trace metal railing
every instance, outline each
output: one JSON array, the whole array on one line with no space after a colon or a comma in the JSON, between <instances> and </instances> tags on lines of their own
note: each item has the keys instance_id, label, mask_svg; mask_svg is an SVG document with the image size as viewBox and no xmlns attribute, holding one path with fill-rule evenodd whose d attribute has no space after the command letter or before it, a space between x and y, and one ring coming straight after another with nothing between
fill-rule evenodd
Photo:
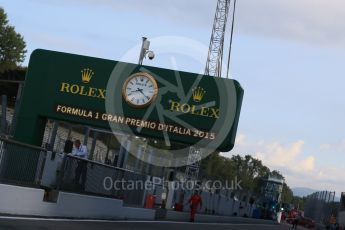
<instances>
[{"instance_id":1,"label":"metal railing","mask_svg":"<svg viewBox=\"0 0 345 230\"><path fill-rule=\"evenodd\" d=\"M5 123L3 128L2 124L3 126L2 122L1 122L0 123L0 134L4 134L9 135L12 127L13 113L14 112L13 109L6 108L6 110L5 114L2 114L2 108L3 110L1 103L0 105L0 122L3 118L4 115L5 117Z\"/></svg>"},{"instance_id":2,"label":"metal railing","mask_svg":"<svg viewBox=\"0 0 345 230\"><path fill-rule=\"evenodd\" d=\"M145 194L145 184L148 178L146 175L138 174L132 171L123 169L84 159L68 155L62 155L62 163L55 170L48 169L54 164L46 165L52 160L46 157L57 154L48 152L43 148L37 147L0 137L0 183L33 187L41 187L55 189L68 192L122 199L126 205L137 206L142 206ZM43 182L50 178L56 178L52 184L56 186L46 186Z\"/></svg>"},{"instance_id":3,"label":"metal railing","mask_svg":"<svg viewBox=\"0 0 345 230\"><path fill-rule=\"evenodd\" d=\"M321 191L323 192L317 192L310 195L307 198L305 206L305 216L312 219L318 223L327 224L334 213L334 206L335 192L325 191Z\"/></svg>"},{"instance_id":4,"label":"metal railing","mask_svg":"<svg viewBox=\"0 0 345 230\"><path fill-rule=\"evenodd\" d=\"M145 184L147 180L147 176L123 169L84 159L69 155L66 155L63 161L60 176L58 177L57 188L59 190L108 197L112 198L123 199L125 205L142 206L145 193Z\"/></svg>"},{"instance_id":5,"label":"metal railing","mask_svg":"<svg viewBox=\"0 0 345 230\"><path fill-rule=\"evenodd\" d=\"M147 175L139 174L132 171L92 161L61 153L53 153L42 148L21 143L3 138L0 138L0 183L12 184L21 186L40 187L48 191L53 190L119 199L122 199L125 205L130 206L143 207L146 197L149 193L157 196L155 202L161 204L162 202L161 198L164 191L164 183L160 184ZM236 211L240 216L251 212L243 209L237 212L237 206L241 206L241 201L235 202L235 200L230 194L221 192L209 192L205 191L203 197L205 201L206 213L213 213L223 215L231 215ZM181 191L176 193L176 197L180 197L181 193L186 192L182 203L186 203L190 196L191 191ZM220 206L220 202L230 205L227 210ZM149 179L156 185L150 184ZM174 202L180 202L178 198ZM247 203L244 199L242 204Z\"/></svg>"},{"instance_id":6,"label":"metal railing","mask_svg":"<svg viewBox=\"0 0 345 230\"><path fill-rule=\"evenodd\" d=\"M0 137L0 183L5 183L10 184L39 187L42 174L46 151L45 149L25 144L15 141Z\"/></svg>"}]
</instances>

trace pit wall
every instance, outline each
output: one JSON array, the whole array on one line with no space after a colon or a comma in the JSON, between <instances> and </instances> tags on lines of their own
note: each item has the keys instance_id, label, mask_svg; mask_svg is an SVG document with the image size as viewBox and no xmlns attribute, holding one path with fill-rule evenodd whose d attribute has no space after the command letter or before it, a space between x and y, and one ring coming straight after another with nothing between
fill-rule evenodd
<instances>
[{"instance_id":1,"label":"pit wall","mask_svg":"<svg viewBox=\"0 0 345 230\"><path fill-rule=\"evenodd\" d=\"M44 194L44 190L40 189L14 186L10 185L0 184L0 213L10 215L24 215L35 216L52 217L75 218L113 219L124 219L147 220L154 220L155 214L155 210L149 209L126 207L123 206L122 200L91 196L61 192L60 192L56 202L49 202L43 201Z\"/></svg>"}]
</instances>

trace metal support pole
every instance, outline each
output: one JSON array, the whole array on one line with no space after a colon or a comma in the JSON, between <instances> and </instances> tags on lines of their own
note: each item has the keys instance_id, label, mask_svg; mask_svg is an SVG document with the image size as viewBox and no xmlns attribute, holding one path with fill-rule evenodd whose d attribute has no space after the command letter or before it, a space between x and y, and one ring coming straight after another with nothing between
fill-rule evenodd
<instances>
[{"instance_id":1,"label":"metal support pole","mask_svg":"<svg viewBox=\"0 0 345 230\"><path fill-rule=\"evenodd\" d=\"M142 146L141 154L140 161L141 159L139 166L139 172L142 173L144 169L145 163L145 161L144 161L147 149L147 146Z\"/></svg>"},{"instance_id":2,"label":"metal support pole","mask_svg":"<svg viewBox=\"0 0 345 230\"><path fill-rule=\"evenodd\" d=\"M49 150L52 151L53 151L54 147L54 145L56 138L59 125L59 122L58 121L54 121L54 124L52 132L49 143Z\"/></svg>"},{"instance_id":3,"label":"metal support pole","mask_svg":"<svg viewBox=\"0 0 345 230\"><path fill-rule=\"evenodd\" d=\"M17 118L19 111L21 99L22 90L23 86L23 83L19 83L18 85L18 89L16 99L14 110L14 114L13 114L11 127L10 134L13 135L14 135L16 127Z\"/></svg>"},{"instance_id":4,"label":"metal support pole","mask_svg":"<svg viewBox=\"0 0 345 230\"><path fill-rule=\"evenodd\" d=\"M147 39L146 37L142 37L142 44L140 53L139 58L138 64L141 65L142 65L144 57L145 57L146 52L149 48L150 43Z\"/></svg>"},{"instance_id":5,"label":"metal support pole","mask_svg":"<svg viewBox=\"0 0 345 230\"><path fill-rule=\"evenodd\" d=\"M124 157L125 147L127 139L127 137L123 136L121 142L121 144L120 149L118 154L119 154L117 163L117 167L121 168L122 166L123 159Z\"/></svg>"},{"instance_id":6,"label":"metal support pole","mask_svg":"<svg viewBox=\"0 0 345 230\"><path fill-rule=\"evenodd\" d=\"M109 145L108 143L107 148L106 155L104 160L104 164L108 164L107 163L109 160L109 156L110 150Z\"/></svg>"},{"instance_id":7,"label":"metal support pole","mask_svg":"<svg viewBox=\"0 0 345 230\"><path fill-rule=\"evenodd\" d=\"M162 178L166 179L165 178L166 170L167 168L163 166L161 168L161 172ZM160 160L163 162L163 160L161 156Z\"/></svg>"},{"instance_id":8,"label":"metal support pole","mask_svg":"<svg viewBox=\"0 0 345 230\"><path fill-rule=\"evenodd\" d=\"M131 141L129 139L128 141L128 136L123 136L121 143L121 147L119 153L118 161L117 163L117 167L122 168L126 168L127 163L128 159L128 153L130 149L131 145Z\"/></svg>"},{"instance_id":9,"label":"metal support pole","mask_svg":"<svg viewBox=\"0 0 345 230\"><path fill-rule=\"evenodd\" d=\"M131 141L129 140L127 140L125 152L124 150L124 156L122 168L126 169L127 164L128 160L128 158L131 146Z\"/></svg>"},{"instance_id":10,"label":"metal support pole","mask_svg":"<svg viewBox=\"0 0 345 230\"><path fill-rule=\"evenodd\" d=\"M84 139L83 144L87 146L89 136L90 132L90 128L87 126L85 129Z\"/></svg>"},{"instance_id":11,"label":"metal support pole","mask_svg":"<svg viewBox=\"0 0 345 230\"><path fill-rule=\"evenodd\" d=\"M335 196L335 192L334 190L333 195L332 203L334 203Z\"/></svg>"},{"instance_id":12,"label":"metal support pole","mask_svg":"<svg viewBox=\"0 0 345 230\"><path fill-rule=\"evenodd\" d=\"M138 145L138 146L135 162L135 169L139 172L140 172L140 168L139 166L141 161L142 155L143 146L142 145Z\"/></svg>"},{"instance_id":13,"label":"metal support pole","mask_svg":"<svg viewBox=\"0 0 345 230\"><path fill-rule=\"evenodd\" d=\"M98 136L98 132L94 130L93 131L93 139L90 151L90 155L89 158L91 160L93 160L94 153L95 149Z\"/></svg>"},{"instance_id":14,"label":"metal support pole","mask_svg":"<svg viewBox=\"0 0 345 230\"><path fill-rule=\"evenodd\" d=\"M145 170L145 174L148 175L150 175L152 166L152 161L153 149L151 148L149 148L147 161L147 165Z\"/></svg>"},{"instance_id":15,"label":"metal support pole","mask_svg":"<svg viewBox=\"0 0 345 230\"><path fill-rule=\"evenodd\" d=\"M67 140L70 140L71 138L72 131L72 127L69 123L68 125L68 131Z\"/></svg>"},{"instance_id":16,"label":"metal support pole","mask_svg":"<svg viewBox=\"0 0 345 230\"><path fill-rule=\"evenodd\" d=\"M6 118L7 102L7 97L6 95L2 95L2 101L1 106L2 104L1 122L1 126L0 133L4 133L6 132L7 122Z\"/></svg>"},{"instance_id":17,"label":"metal support pole","mask_svg":"<svg viewBox=\"0 0 345 230\"><path fill-rule=\"evenodd\" d=\"M123 159L123 151L124 151L122 146L121 145L120 150L118 154L118 159L116 165L116 167L122 168L121 167Z\"/></svg>"}]
</instances>

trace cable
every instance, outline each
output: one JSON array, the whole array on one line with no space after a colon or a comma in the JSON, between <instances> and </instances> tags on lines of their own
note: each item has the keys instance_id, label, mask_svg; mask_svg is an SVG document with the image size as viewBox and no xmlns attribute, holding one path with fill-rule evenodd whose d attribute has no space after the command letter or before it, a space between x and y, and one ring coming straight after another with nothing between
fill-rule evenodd
<instances>
[{"instance_id":1,"label":"cable","mask_svg":"<svg viewBox=\"0 0 345 230\"><path fill-rule=\"evenodd\" d=\"M233 39L234 23L235 18L236 4L236 0L233 0L234 2L233 14L232 19L232 25L231 29L230 44L228 58L227 68L227 72L226 77L229 78L229 74L230 64L231 59L232 43Z\"/></svg>"}]
</instances>

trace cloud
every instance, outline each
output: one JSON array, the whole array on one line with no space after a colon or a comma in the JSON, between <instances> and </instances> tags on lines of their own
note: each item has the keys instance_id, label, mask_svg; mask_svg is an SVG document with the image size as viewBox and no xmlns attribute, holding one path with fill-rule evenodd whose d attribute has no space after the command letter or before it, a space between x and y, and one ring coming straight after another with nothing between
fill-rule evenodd
<instances>
[{"instance_id":1,"label":"cloud","mask_svg":"<svg viewBox=\"0 0 345 230\"><path fill-rule=\"evenodd\" d=\"M345 2L341 0L326 1L322 0L292 0L288 1L278 0L263 0L259 1L249 0L243 0L239 2L238 11L238 23L239 31L251 34L255 34L292 40L326 46L340 46L345 47L345 25L343 22L345 19Z\"/></svg>"},{"instance_id":2,"label":"cloud","mask_svg":"<svg viewBox=\"0 0 345 230\"><path fill-rule=\"evenodd\" d=\"M135 14L145 14L150 17L157 19L160 21L165 19L181 25L187 23L192 26L198 25L196 26L204 27L207 23L207 28L211 31L216 6L216 2L213 0L204 1L194 0L166 0L162 1L154 0L144 0L146 1L138 0L77 0L73 1L61 0L52 0L48 2L44 0L30 0L45 4L67 7L72 5L76 6L91 7L95 9L102 8L110 9L117 12L125 13L130 18L135 18Z\"/></svg>"},{"instance_id":3,"label":"cloud","mask_svg":"<svg viewBox=\"0 0 345 230\"><path fill-rule=\"evenodd\" d=\"M308 154L304 152L305 141L301 140L297 140L290 143L284 143L277 141L266 141L262 140L258 141L251 141L250 136L243 134L239 134L236 140L235 148L230 152L226 153L222 153L222 155L230 157L231 155L238 154L250 154L259 159L272 170L277 170L282 172L287 182L290 187L307 187L319 190L324 190L337 191L338 195L342 191L344 191L345 178L342 176L345 169L345 166L340 164L336 167L327 165L322 162L322 158L317 158L312 154Z\"/></svg>"},{"instance_id":4,"label":"cloud","mask_svg":"<svg viewBox=\"0 0 345 230\"><path fill-rule=\"evenodd\" d=\"M246 144L246 136L244 134L241 134L237 135L235 142L236 147L237 146L239 145L241 146Z\"/></svg>"},{"instance_id":5,"label":"cloud","mask_svg":"<svg viewBox=\"0 0 345 230\"><path fill-rule=\"evenodd\" d=\"M310 156L303 158L301 157L302 153L302 148L305 142L300 140L292 143L288 146L284 146L277 142L271 143L267 145L260 151L255 153L254 156L261 160L270 167L281 169L279 170L285 169L296 172L306 172L314 170L315 164L315 157Z\"/></svg>"},{"instance_id":6,"label":"cloud","mask_svg":"<svg viewBox=\"0 0 345 230\"><path fill-rule=\"evenodd\" d=\"M236 35L244 35L265 37L281 39L311 44L316 46L339 47L345 48L345 6L345 1L341 0L334 0L330 1L320 0L253 0L242 0L237 2L235 29ZM127 15L123 20L132 20L136 14L144 14L152 18L162 21L166 20L188 29L197 27L211 32L216 6L216 1L212 0L166 0L162 1L154 0L78 0L74 1L60 0L45 1L41 0L30 0L45 4L67 7L72 6L82 7L103 8L109 9L114 11L114 15L121 13Z\"/></svg>"},{"instance_id":7,"label":"cloud","mask_svg":"<svg viewBox=\"0 0 345 230\"><path fill-rule=\"evenodd\" d=\"M329 143L325 143L320 145L319 148L322 151L326 151L333 150L331 151L341 152L343 154L345 151L345 139L343 140L341 140L337 142Z\"/></svg>"},{"instance_id":8,"label":"cloud","mask_svg":"<svg viewBox=\"0 0 345 230\"><path fill-rule=\"evenodd\" d=\"M327 166L318 166L315 170L305 173L297 173L291 172L286 174L286 178L289 183L293 185L293 187L307 187L322 191L326 190L331 191L336 191L338 196L340 196L340 193L344 191L345 178L343 177L343 173L345 169L344 165L336 168Z\"/></svg>"},{"instance_id":9,"label":"cloud","mask_svg":"<svg viewBox=\"0 0 345 230\"><path fill-rule=\"evenodd\" d=\"M342 47L345 48L345 24L343 23L345 19L345 1L341 0L334 0L331 2L323 0L263 0L259 1L255 0L242 0L237 2L235 29L237 34L244 34L289 40L322 46ZM216 1L212 0L205 1L195 0L167 0L163 1L151 0L139 1L141 0L80 0L73 3L69 1L58 1L54 0L55 4L73 4L86 5L94 7L104 7L119 12L125 12L129 15L139 13L145 14L151 17L168 20L179 25L192 28L196 26L201 27L210 31L212 26L216 7Z\"/></svg>"},{"instance_id":10,"label":"cloud","mask_svg":"<svg viewBox=\"0 0 345 230\"><path fill-rule=\"evenodd\" d=\"M247 140L247 136L244 134L238 134L236 140L235 147L233 151L227 153L223 153L224 156L230 156L236 153L241 153L245 154L250 153L255 157L261 160L268 166L273 170L277 169L281 171L296 172L309 172L315 170L315 157L311 155L304 157L303 150L304 141L300 140L294 142L287 145L284 145L278 142L266 142L262 140L253 143Z\"/></svg>"}]
</instances>

